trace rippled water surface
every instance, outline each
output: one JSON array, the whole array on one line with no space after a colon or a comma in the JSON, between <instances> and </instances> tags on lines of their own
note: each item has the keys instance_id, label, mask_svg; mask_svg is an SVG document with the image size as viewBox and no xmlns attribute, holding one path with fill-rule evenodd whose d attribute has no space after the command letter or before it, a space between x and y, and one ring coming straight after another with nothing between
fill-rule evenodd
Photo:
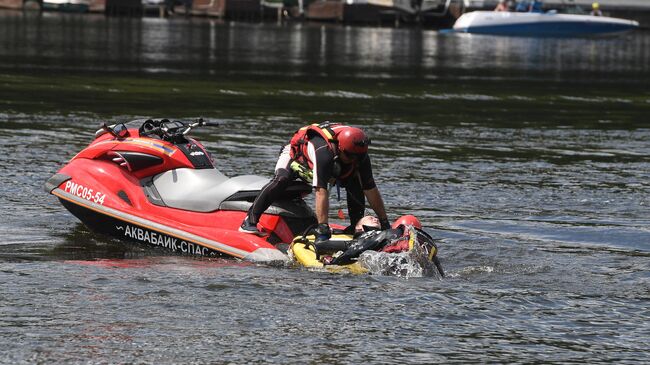
<instances>
[{"instance_id":1,"label":"rippled water surface","mask_svg":"<svg viewBox=\"0 0 650 365\"><path fill-rule=\"evenodd\" d=\"M334 25L217 23L206 20L110 19L91 16L0 14L0 178L4 216L0 224L0 363L249 363L339 364L358 363L599 363L645 363L650 353L650 127L650 34L640 32L599 39L540 39L458 36L414 29L352 28ZM306 121L331 119L364 127L372 137L371 153L375 175L391 217L409 213L416 214L439 243L441 261L448 278L337 275L296 269L261 266L226 258L211 260L174 255L117 241L90 232L43 190L43 182L90 141L101 120L126 120L140 116L203 117L222 124L195 133L218 158L218 167L229 176L251 173L269 176L280 146Z\"/></svg>"}]
</instances>

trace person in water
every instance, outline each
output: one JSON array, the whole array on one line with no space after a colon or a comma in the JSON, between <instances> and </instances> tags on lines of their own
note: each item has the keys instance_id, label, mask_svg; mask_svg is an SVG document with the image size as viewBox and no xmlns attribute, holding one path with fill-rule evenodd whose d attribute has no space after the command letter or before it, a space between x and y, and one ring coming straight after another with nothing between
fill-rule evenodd
<instances>
[{"instance_id":1,"label":"person in water","mask_svg":"<svg viewBox=\"0 0 650 365\"><path fill-rule=\"evenodd\" d=\"M348 264L356 260L360 254L366 251L378 251L392 253L406 252L410 250L409 227L413 227L418 230L422 230L422 226L419 220L412 215L405 215L400 217L393 223L389 229L383 229L376 223L377 219L370 216L365 217L357 223L356 231L351 241L344 242L345 247L335 247L334 251L341 250L345 252L335 257L327 256L324 257L324 263L335 265L343 265ZM318 252L321 248L330 249L333 247L323 246L316 242L315 247ZM327 246L327 241L322 243Z\"/></svg>"},{"instance_id":2,"label":"person in water","mask_svg":"<svg viewBox=\"0 0 650 365\"><path fill-rule=\"evenodd\" d=\"M376 229L381 229L381 225L378 218L374 216L365 216L359 220L356 225L354 231L354 236L359 235L369 230Z\"/></svg>"},{"instance_id":3,"label":"person in water","mask_svg":"<svg viewBox=\"0 0 650 365\"><path fill-rule=\"evenodd\" d=\"M326 241L332 236L328 221L329 199L328 186L332 184L346 188L350 227L354 227L364 214L366 198L379 219L382 229L390 228L382 197L374 181L370 158L367 153L370 140L362 129L336 123L325 122L321 124L314 124L303 127L294 134L289 143L283 147L275 167L275 174L269 183L265 185L254 201L239 229L241 232L264 235L258 228L259 219L265 210L285 191L292 181L299 178L312 185L315 192L315 212L318 223L317 234L317 241Z\"/></svg>"},{"instance_id":4,"label":"person in water","mask_svg":"<svg viewBox=\"0 0 650 365\"><path fill-rule=\"evenodd\" d=\"M592 9L590 15L595 16L603 16L603 15L598 2L594 2L592 5Z\"/></svg>"},{"instance_id":5,"label":"person in water","mask_svg":"<svg viewBox=\"0 0 650 365\"><path fill-rule=\"evenodd\" d=\"M405 253L415 249L414 259L421 265L425 262L432 262L441 277L446 276L437 256L438 249L433 238L423 231L420 221L412 215L406 215L398 218L389 228L382 231L377 218L370 216L363 217L356 226L356 231L352 240L346 241L335 240L331 241L314 242L313 247L317 259L325 265L348 265L357 261L362 253L369 251L388 253ZM421 268L426 268L433 271L433 267L427 264ZM296 242L308 243L304 235L301 240ZM390 269L394 266L390 264L385 269ZM393 264L397 262L390 260Z\"/></svg>"}]
</instances>

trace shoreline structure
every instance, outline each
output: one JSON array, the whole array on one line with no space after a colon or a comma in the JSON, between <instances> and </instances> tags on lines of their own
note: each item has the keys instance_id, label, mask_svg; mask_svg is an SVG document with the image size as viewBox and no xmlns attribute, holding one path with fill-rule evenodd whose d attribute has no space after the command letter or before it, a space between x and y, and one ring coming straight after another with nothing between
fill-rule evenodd
<instances>
[{"instance_id":1,"label":"shoreline structure","mask_svg":"<svg viewBox=\"0 0 650 365\"><path fill-rule=\"evenodd\" d=\"M499 0L176 0L173 8L166 7L165 0L0 0L0 9L61 11L84 13L103 13L108 16L126 16L130 17L151 16L166 17L189 16L201 16L227 20L252 21L274 20L279 22L288 21L308 21L395 26L408 25L416 25L434 29L449 28L462 13L475 10L493 10ZM597 0L603 13L608 16L639 21L641 28L650 29L650 0ZM545 11L555 9L561 12L589 13L594 0L547 0L543 2Z\"/></svg>"}]
</instances>

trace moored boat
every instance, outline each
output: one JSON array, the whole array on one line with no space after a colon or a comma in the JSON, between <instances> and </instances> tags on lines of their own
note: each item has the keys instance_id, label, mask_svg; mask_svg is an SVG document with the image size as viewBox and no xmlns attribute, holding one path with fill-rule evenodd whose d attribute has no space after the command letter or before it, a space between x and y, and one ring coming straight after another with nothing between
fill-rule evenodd
<instances>
[{"instance_id":1,"label":"moored boat","mask_svg":"<svg viewBox=\"0 0 650 365\"><path fill-rule=\"evenodd\" d=\"M42 5L42 10L51 10L67 12L83 13L89 11L90 5L89 7L90 1L88 0L43 0Z\"/></svg>"},{"instance_id":2,"label":"moored boat","mask_svg":"<svg viewBox=\"0 0 650 365\"><path fill-rule=\"evenodd\" d=\"M632 30L639 27L639 23L635 21L609 17L572 14L562 14L552 11L545 13L519 12L474 11L464 14L458 18L453 27L453 31L469 33L518 36L544 36L567 37L609 34Z\"/></svg>"}]
</instances>

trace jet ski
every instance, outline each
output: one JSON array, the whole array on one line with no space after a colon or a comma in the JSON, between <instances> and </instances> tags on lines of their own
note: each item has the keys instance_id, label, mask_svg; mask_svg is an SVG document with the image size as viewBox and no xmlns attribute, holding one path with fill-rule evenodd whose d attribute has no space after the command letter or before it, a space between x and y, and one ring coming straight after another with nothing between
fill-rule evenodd
<instances>
[{"instance_id":1,"label":"jet ski","mask_svg":"<svg viewBox=\"0 0 650 365\"><path fill-rule=\"evenodd\" d=\"M298 181L288 189L284 196L271 206L261 218L259 223L267 234L266 238L239 232L239 227L253 201L269 179L254 175L227 177L215 167L215 159L200 142L189 136L189 132L196 128L217 125L201 119L191 122L162 119L139 119L129 122L110 125L103 124L95 134L94 140L46 182L45 190L57 197L63 206L92 230L119 238L186 254L205 256L227 255L254 262L288 262L286 250L294 237L317 222L313 212L302 198L312 190L309 185Z\"/></svg>"},{"instance_id":2,"label":"jet ski","mask_svg":"<svg viewBox=\"0 0 650 365\"><path fill-rule=\"evenodd\" d=\"M400 226L394 229L382 230L370 230L356 236L342 233L333 234L330 240L322 242L315 242L315 236L312 228L295 238L290 246L289 255L297 265L310 269L323 270L338 273L362 274L371 273L399 275L401 270L408 266L415 267L426 276L439 275L444 278L444 271L437 256L438 248L433 238L425 231L412 226Z\"/></svg>"}]
</instances>

